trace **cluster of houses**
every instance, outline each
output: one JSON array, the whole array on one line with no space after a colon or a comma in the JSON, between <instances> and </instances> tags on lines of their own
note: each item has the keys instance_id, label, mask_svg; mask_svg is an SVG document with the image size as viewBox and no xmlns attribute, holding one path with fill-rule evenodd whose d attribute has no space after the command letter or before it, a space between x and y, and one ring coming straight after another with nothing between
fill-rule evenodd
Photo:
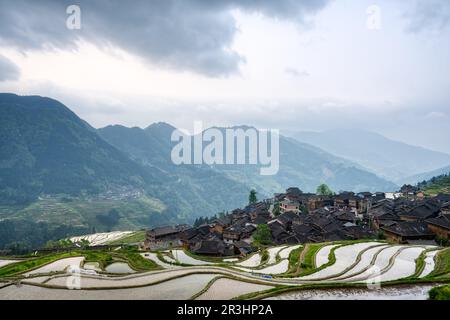
<instances>
[{"instance_id":1,"label":"cluster of houses","mask_svg":"<svg viewBox=\"0 0 450 320\"><path fill-rule=\"evenodd\" d=\"M402 197L394 199L384 199L374 204L368 212L368 216L371 221L373 228L383 233L387 239L401 243L410 243L415 241L419 241L441 239L443 241L448 241L450 234L450 195L441 194L432 198L415 199L413 200L407 197Z\"/></svg>"},{"instance_id":2,"label":"cluster of houses","mask_svg":"<svg viewBox=\"0 0 450 320\"><path fill-rule=\"evenodd\" d=\"M265 224L270 229L272 245L377 238L381 235L389 240L401 243L416 241L433 241L437 238L448 239L450 232L450 195L442 195L432 198L428 198L410 186L405 186L397 193L374 193L364 192L360 193L344 192L337 195L319 195L303 192L297 188L288 188L285 193L275 194L273 198L249 205L243 209L237 209L206 224L195 227L184 225L161 227L147 231L145 246L150 249L156 250L182 246L195 254L217 256L247 255L255 249L252 245L258 225Z\"/></svg>"}]
</instances>

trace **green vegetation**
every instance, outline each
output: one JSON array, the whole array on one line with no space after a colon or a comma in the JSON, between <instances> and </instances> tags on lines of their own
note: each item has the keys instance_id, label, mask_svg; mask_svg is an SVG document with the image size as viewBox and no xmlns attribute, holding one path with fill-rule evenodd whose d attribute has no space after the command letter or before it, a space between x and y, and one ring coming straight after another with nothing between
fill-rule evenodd
<instances>
[{"instance_id":1,"label":"green vegetation","mask_svg":"<svg viewBox=\"0 0 450 320\"><path fill-rule=\"evenodd\" d=\"M138 271L145 271L159 269L158 265L152 261L141 256L137 248L127 247L117 251L95 250L78 250L67 252L47 255L38 257L8 265L0 269L0 277L7 277L16 276L22 273L30 271L61 259L72 257L77 257L81 256L85 257L85 262L98 262L101 268L103 269L108 265L114 262L119 261L128 263L132 268Z\"/></svg>"},{"instance_id":2,"label":"green vegetation","mask_svg":"<svg viewBox=\"0 0 450 320\"><path fill-rule=\"evenodd\" d=\"M316 193L317 195L326 196L331 196L335 194L326 184L321 184L321 185L317 187Z\"/></svg>"},{"instance_id":3,"label":"green vegetation","mask_svg":"<svg viewBox=\"0 0 450 320\"><path fill-rule=\"evenodd\" d=\"M304 249L304 247L299 247L299 248L292 251L289 256L289 268L287 274L293 274L297 273L299 267L300 259L301 254Z\"/></svg>"},{"instance_id":4,"label":"green vegetation","mask_svg":"<svg viewBox=\"0 0 450 320\"><path fill-rule=\"evenodd\" d=\"M254 239L257 244L262 245L270 245L272 242L272 237L270 229L267 224L261 224L257 226L257 229L254 235Z\"/></svg>"},{"instance_id":5,"label":"green vegetation","mask_svg":"<svg viewBox=\"0 0 450 320\"><path fill-rule=\"evenodd\" d=\"M315 257L317 253L324 245L322 244L309 244L306 251L302 261L301 262L301 268L305 270L314 269L315 267Z\"/></svg>"},{"instance_id":6,"label":"green vegetation","mask_svg":"<svg viewBox=\"0 0 450 320\"><path fill-rule=\"evenodd\" d=\"M442 247L444 247L448 246L449 242L449 239L442 237L438 236L437 235L435 240L438 245Z\"/></svg>"},{"instance_id":7,"label":"green vegetation","mask_svg":"<svg viewBox=\"0 0 450 320\"><path fill-rule=\"evenodd\" d=\"M450 248L447 248L438 253L435 258L436 263L435 264L435 268L433 272L427 277L435 277L448 275L450 272Z\"/></svg>"},{"instance_id":8,"label":"green vegetation","mask_svg":"<svg viewBox=\"0 0 450 320\"><path fill-rule=\"evenodd\" d=\"M112 245L131 244L136 243L140 243L145 241L146 232L142 230L143 231L138 231L131 234L120 239L113 241L112 241L108 244Z\"/></svg>"},{"instance_id":9,"label":"green vegetation","mask_svg":"<svg viewBox=\"0 0 450 320\"><path fill-rule=\"evenodd\" d=\"M274 216L276 216L280 215L281 211L280 210L280 203L278 202L277 201L274 205L273 212Z\"/></svg>"},{"instance_id":10,"label":"green vegetation","mask_svg":"<svg viewBox=\"0 0 450 320\"><path fill-rule=\"evenodd\" d=\"M261 253L261 265L265 264L269 259L270 257L269 253L267 249L263 249Z\"/></svg>"},{"instance_id":11,"label":"green vegetation","mask_svg":"<svg viewBox=\"0 0 450 320\"><path fill-rule=\"evenodd\" d=\"M257 194L256 190L252 189L250 192L249 197L249 203L250 205L253 204L257 203L258 199L257 201Z\"/></svg>"},{"instance_id":12,"label":"green vegetation","mask_svg":"<svg viewBox=\"0 0 450 320\"><path fill-rule=\"evenodd\" d=\"M446 286L442 286L436 287L434 288L429 291L429 299L432 300L450 300L450 285L444 285Z\"/></svg>"},{"instance_id":13,"label":"green vegetation","mask_svg":"<svg viewBox=\"0 0 450 320\"><path fill-rule=\"evenodd\" d=\"M440 193L450 194L450 173L446 174L435 177L427 181L424 181L418 184L418 186L425 194L430 195L436 195Z\"/></svg>"},{"instance_id":14,"label":"green vegetation","mask_svg":"<svg viewBox=\"0 0 450 320\"><path fill-rule=\"evenodd\" d=\"M32 270L61 259L66 258L80 256L80 254L76 252L68 252L64 253L54 254L35 258L28 260L8 265L0 269L0 277L12 276Z\"/></svg>"},{"instance_id":15,"label":"green vegetation","mask_svg":"<svg viewBox=\"0 0 450 320\"><path fill-rule=\"evenodd\" d=\"M134 270L140 271L144 271L156 269L160 268L156 263L151 260L143 258L136 248L131 247L129 248L125 248L112 255L113 258L119 259L123 258Z\"/></svg>"},{"instance_id":16,"label":"green vegetation","mask_svg":"<svg viewBox=\"0 0 450 320\"><path fill-rule=\"evenodd\" d=\"M380 229L377 234L377 239L381 240L385 240L386 238L385 234L384 234L383 230Z\"/></svg>"}]
</instances>

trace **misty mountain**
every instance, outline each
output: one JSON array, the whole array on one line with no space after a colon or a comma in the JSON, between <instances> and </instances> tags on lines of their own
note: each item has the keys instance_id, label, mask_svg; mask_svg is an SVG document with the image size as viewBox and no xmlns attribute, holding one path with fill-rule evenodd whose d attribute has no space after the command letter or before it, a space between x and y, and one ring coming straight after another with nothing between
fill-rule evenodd
<instances>
[{"instance_id":1,"label":"misty mountain","mask_svg":"<svg viewBox=\"0 0 450 320\"><path fill-rule=\"evenodd\" d=\"M396 190L398 186L359 168L353 163L347 160L336 157L320 149L284 136L280 136L280 168L278 174L271 176L261 176L259 165L174 165L170 160L170 153L175 143L170 141L170 136L175 128L167 124L159 123L152 125L145 129L133 128L127 128L120 126L110 126L99 130L100 136L117 148L126 153L133 159L144 165L167 172L196 184L198 177L207 177L211 175L215 177L208 185L215 189L219 186L233 180L236 184L246 186L247 190L254 188L263 196L269 196L275 192L279 192L291 186L299 186L303 191L314 192L320 183L326 183L336 191L342 190L363 191ZM240 129L244 131L251 128L244 126L230 128L235 130ZM223 131L227 128L215 128Z\"/></svg>"},{"instance_id":2,"label":"misty mountain","mask_svg":"<svg viewBox=\"0 0 450 320\"><path fill-rule=\"evenodd\" d=\"M100 138L93 129L66 107L57 101L51 99L34 96L22 97L11 94L0 94L0 203L20 203L34 200L39 194L57 194L61 193L75 195L83 193L98 193L117 187L142 188L150 184L157 184L157 173L143 169L124 154Z\"/></svg>"},{"instance_id":3,"label":"misty mountain","mask_svg":"<svg viewBox=\"0 0 450 320\"><path fill-rule=\"evenodd\" d=\"M450 173L450 166L446 166L446 167L435 170L429 172L423 173L416 175L411 176L403 179L404 183L407 184L415 185L420 182L427 181L433 178L441 175L448 174Z\"/></svg>"},{"instance_id":4,"label":"misty mountain","mask_svg":"<svg viewBox=\"0 0 450 320\"><path fill-rule=\"evenodd\" d=\"M321 132L297 132L290 135L299 141L311 144L338 156L345 158L357 163L380 176L400 184L406 181L405 178L418 174L435 170L450 165L450 155L407 144L389 139L379 134L362 130L350 129L337 129Z\"/></svg>"},{"instance_id":5,"label":"misty mountain","mask_svg":"<svg viewBox=\"0 0 450 320\"><path fill-rule=\"evenodd\" d=\"M27 245L36 246L47 240L86 232L90 230L105 231L123 229L134 229L159 225L189 222L200 216L212 216L220 211L245 206L250 188L256 188L260 199L291 186L298 186L305 191L313 191L321 183L328 183L335 191L344 190L363 191L395 190L397 186L360 168L353 163L305 143L284 137L280 137L280 170L276 176L261 176L258 165L176 165L172 163L170 155L175 142L170 141L170 136L175 128L165 123L155 123L144 129L119 126L110 126L98 130L93 128L64 105L55 100L36 96L23 97L11 94L0 94L0 230L10 230L0 238L0 246L20 240L24 233L33 233L32 226L39 223L39 234L28 239ZM104 222L113 210L115 214L114 224Z\"/></svg>"}]
</instances>

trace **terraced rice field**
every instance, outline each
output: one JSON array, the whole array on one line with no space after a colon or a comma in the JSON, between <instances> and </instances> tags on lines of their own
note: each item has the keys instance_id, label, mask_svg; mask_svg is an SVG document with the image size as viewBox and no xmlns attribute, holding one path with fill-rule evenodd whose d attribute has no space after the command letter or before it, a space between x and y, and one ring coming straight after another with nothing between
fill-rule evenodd
<instances>
[{"instance_id":1,"label":"terraced rice field","mask_svg":"<svg viewBox=\"0 0 450 320\"><path fill-rule=\"evenodd\" d=\"M204 275L198 274L184 277L151 286L127 289L105 290L57 290L41 287L29 285L24 285L20 287L13 285L0 290L0 298L4 300L103 300L186 300L204 288L215 276L213 275Z\"/></svg>"},{"instance_id":2,"label":"terraced rice field","mask_svg":"<svg viewBox=\"0 0 450 320\"><path fill-rule=\"evenodd\" d=\"M365 271L349 278L345 279L346 282L351 282L364 281L368 279L378 275L384 270L389 267L390 262L397 252L399 252L402 248L402 246L388 246L390 247L380 249L377 254L374 263L369 266Z\"/></svg>"},{"instance_id":3,"label":"terraced rice field","mask_svg":"<svg viewBox=\"0 0 450 320\"><path fill-rule=\"evenodd\" d=\"M101 272L100 264L97 262L86 262L88 263L84 263L83 268L87 270L92 270L97 272Z\"/></svg>"},{"instance_id":4,"label":"terraced rice field","mask_svg":"<svg viewBox=\"0 0 450 320\"><path fill-rule=\"evenodd\" d=\"M264 285L251 283L225 278L221 278L216 280L208 290L195 299L198 300L229 300L236 297L246 294L254 292L258 292L268 290L273 288L273 286Z\"/></svg>"},{"instance_id":5,"label":"terraced rice field","mask_svg":"<svg viewBox=\"0 0 450 320\"><path fill-rule=\"evenodd\" d=\"M332 249L339 246L340 245L328 245L323 247L316 253L316 257L315 264L318 269L329 262L329 255Z\"/></svg>"},{"instance_id":6,"label":"terraced rice field","mask_svg":"<svg viewBox=\"0 0 450 320\"><path fill-rule=\"evenodd\" d=\"M283 294L266 299L269 300L428 300L428 291L433 288L433 285L418 285L416 286L406 286L382 288L378 290L356 289L340 289L318 290L306 290Z\"/></svg>"},{"instance_id":7,"label":"terraced rice field","mask_svg":"<svg viewBox=\"0 0 450 320\"><path fill-rule=\"evenodd\" d=\"M353 264L357 262L357 258L359 254L363 251L380 244L376 242L370 242L366 243L359 243L345 246L341 246L337 248L334 252L336 258L336 262L330 266L317 272L310 275L298 278L304 280L315 280L328 279L341 274L347 271Z\"/></svg>"},{"instance_id":8,"label":"terraced rice field","mask_svg":"<svg viewBox=\"0 0 450 320\"><path fill-rule=\"evenodd\" d=\"M435 258L437 254L439 251L438 250L434 250L434 251L427 252L424 260L425 264L425 265L423 270L419 276L419 278L423 278L427 276L434 270L435 266Z\"/></svg>"},{"instance_id":9,"label":"terraced rice field","mask_svg":"<svg viewBox=\"0 0 450 320\"><path fill-rule=\"evenodd\" d=\"M206 261L196 259L192 257L187 254L182 250L172 250L172 254L178 262L184 264L197 266L195 265L209 265L213 264L213 263Z\"/></svg>"},{"instance_id":10,"label":"terraced rice field","mask_svg":"<svg viewBox=\"0 0 450 320\"><path fill-rule=\"evenodd\" d=\"M346 279L359 274L366 270L370 267L372 262L378 253L382 250L389 247L388 245L385 245L381 246L376 246L371 248L367 250L361 255L360 260L354 267L346 272L345 272L340 276L333 279L337 280L342 279Z\"/></svg>"},{"instance_id":11,"label":"terraced rice field","mask_svg":"<svg viewBox=\"0 0 450 320\"><path fill-rule=\"evenodd\" d=\"M83 240L87 240L91 246L102 245L107 244L110 242L114 241L119 240L133 233L132 231L119 231L115 232L103 233L99 233L88 235L86 235L75 237L70 238L70 241L74 242L78 242Z\"/></svg>"},{"instance_id":12,"label":"terraced rice field","mask_svg":"<svg viewBox=\"0 0 450 320\"><path fill-rule=\"evenodd\" d=\"M293 245L295 246L290 246L280 251L278 255L279 255L280 259L288 259L292 251L293 251L301 247L301 245Z\"/></svg>"},{"instance_id":13,"label":"terraced rice field","mask_svg":"<svg viewBox=\"0 0 450 320\"><path fill-rule=\"evenodd\" d=\"M0 260L0 268L10 264L18 262L17 260Z\"/></svg>"},{"instance_id":14,"label":"terraced rice field","mask_svg":"<svg viewBox=\"0 0 450 320\"><path fill-rule=\"evenodd\" d=\"M409 248L403 249L395 259L393 265L385 272L381 274L380 279L383 282L391 281L400 279L408 277L414 274L416 269L416 265L415 261L419 258L420 254L426 249L422 247L416 247L414 248Z\"/></svg>"},{"instance_id":15,"label":"terraced rice field","mask_svg":"<svg viewBox=\"0 0 450 320\"><path fill-rule=\"evenodd\" d=\"M72 266L75 267L80 267L81 263L84 261L84 257L75 257L73 258L68 258L62 259L46 265L35 270L33 270L24 274L25 276L29 276L41 274L46 274L65 271L68 268Z\"/></svg>"},{"instance_id":16,"label":"terraced rice field","mask_svg":"<svg viewBox=\"0 0 450 320\"><path fill-rule=\"evenodd\" d=\"M287 272L289 267L289 261L286 259L284 259L279 262L261 269L252 269L246 268L236 267L236 269L246 272L251 273L263 274L270 275L275 275L282 274Z\"/></svg>"},{"instance_id":17,"label":"terraced rice field","mask_svg":"<svg viewBox=\"0 0 450 320\"><path fill-rule=\"evenodd\" d=\"M434 259L438 251L439 247L421 246L395 245L379 242L356 242L354 243L326 244L315 254L316 271L308 275L301 277L289 273L289 256L293 250L299 249L300 245L270 248L268 261L261 264L261 254L257 253L243 261L229 260L226 267L222 265L192 257L181 250L173 250L172 255L178 263L191 266L183 266L171 264L159 259L158 254L151 252L140 254L146 259L152 260L165 270L111 276L107 274L80 275L80 290L65 290L73 275L64 272L69 265L79 266L85 258L79 257L62 259L36 269L23 272L22 287L11 285L0 289L0 299L187 299L194 296L198 299L231 299L242 295L261 292L281 286L301 287L306 284L311 285L329 283L337 284L386 282L413 277L417 271L417 260L426 251L423 270L417 278L431 274L435 267ZM325 293L318 296L338 298L359 298L362 291L348 291L337 289L336 294L332 295ZM287 297L295 298L300 297L311 298L311 289L301 293L294 293ZM333 248L335 261L329 262L328 258ZM53 273L51 277L37 275ZM163 259L171 259L165 255Z\"/></svg>"},{"instance_id":18,"label":"terraced rice field","mask_svg":"<svg viewBox=\"0 0 450 320\"><path fill-rule=\"evenodd\" d=\"M135 271L126 263L121 262L117 262L109 265L105 268L105 271L109 273L123 274L127 274L133 273L137 272Z\"/></svg>"},{"instance_id":19,"label":"terraced rice field","mask_svg":"<svg viewBox=\"0 0 450 320\"><path fill-rule=\"evenodd\" d=\"M276 263L276 258L279 252L283 249L287 247L288 246L278 246L280 247L276 247L268 249L269 257L268 261L267 259L267 264L272 264Z\"/></svg>"},{"instance_id":20,"label":"terraced rice field","mask_svg":"<svg viewBox=\"0 0 450 320\"><path fill-rule=\"evenodd\" d=\"M244 267L248 267L250 268L254 267L258 267L261 263L262 258L261 255L262 254L256 253L246 260L242 262L238 263L236 263L236 265Z\"/></svg>"}]
</instances>

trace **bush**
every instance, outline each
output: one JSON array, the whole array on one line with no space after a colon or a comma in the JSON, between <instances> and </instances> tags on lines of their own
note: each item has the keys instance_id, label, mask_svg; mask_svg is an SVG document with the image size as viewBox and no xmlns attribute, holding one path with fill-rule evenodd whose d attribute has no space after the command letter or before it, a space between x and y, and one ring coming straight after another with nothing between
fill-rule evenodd
<instances>
[{"instance_id":1,"label":"bush","mask_svg":"<svg viewBox=\"0 0 450 320\"><path fill-rule=\"evenodd\" d=\"M447 238L445 238L437 236L435 240L438 245L444 247L448 246L449 242Z\"/></svg>"},{"instance_id":2,"label":"bush","mask_svg":"<svg viewBox=\"0 0 450 320\"><path fill-rule=\"evenodd\" d=\"M254 236L255 241L256 241L260 244L264 245L268 245L272 243L272 237L270 229L266 224L261 224L257 226L257 229Z\"/></svg>"},{"instance_id":3,"label":"bush","mask_svg":"<svg viewBox=\"0 0 450 320\"><path fill-rule=\"evenodd\" d=\"M429 291L429 299L432 300L450 300L450 285L446 285L446 286L435 287Z\"/></svg>"}]
</instances>

